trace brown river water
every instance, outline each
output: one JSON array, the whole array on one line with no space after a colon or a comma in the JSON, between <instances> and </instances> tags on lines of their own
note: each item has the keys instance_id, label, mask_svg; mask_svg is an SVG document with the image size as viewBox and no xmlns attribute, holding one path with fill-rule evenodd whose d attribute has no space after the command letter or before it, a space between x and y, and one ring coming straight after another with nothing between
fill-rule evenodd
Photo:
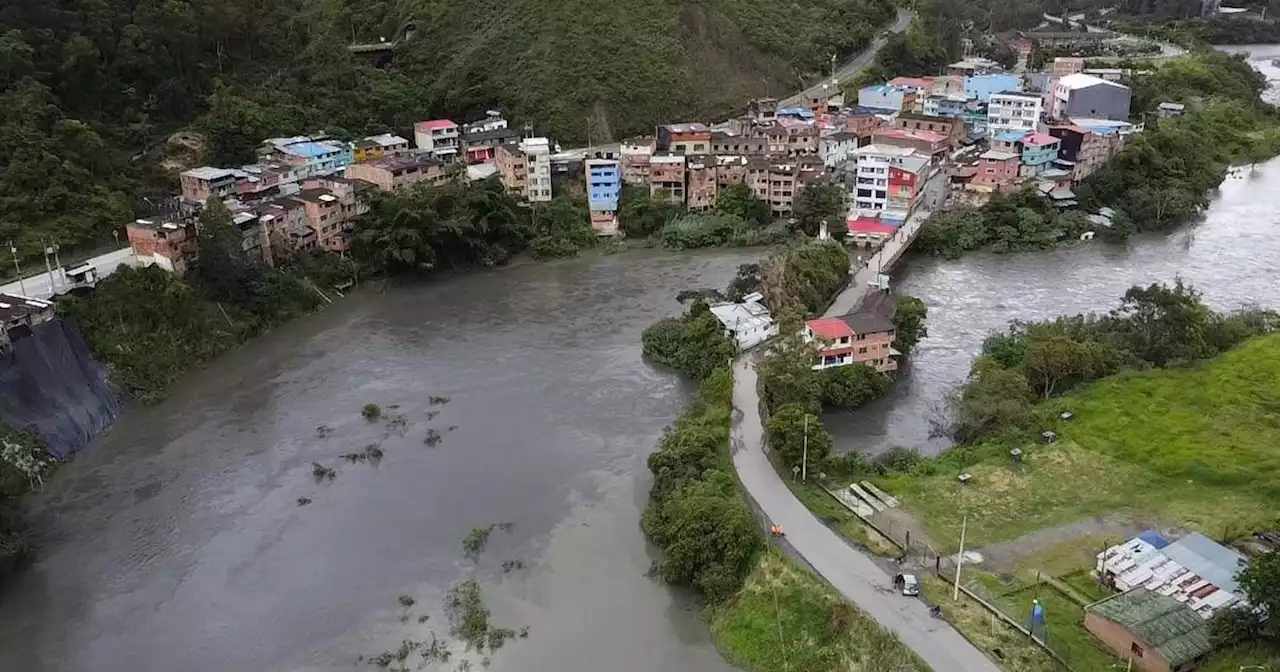
<instances>
[{"instance_id":1,"label":"brown river water","mask_svg":"<svg viewBox=\"0 0 1280 672\"><path fill-rule=\"evenodd\" d=\"M640 359L639 334L651 321L680 310L674 295L683 288L724 286L738 266L765 254L758 250L683 255L651 252L524 266L357 294L322 314L293 323L186 377L162 405L130 409L107 435L54 475L32 506L38 558L32 568L0 589L0 672L193 672L374 669L359 659L447 629L440 607L444 591L458 581L478 577L497 626L529 629L529 638L513 640L492 658L490 670L727 672L689 598L645 576L654 558L638 527L648 486L645 458L689 398L692 388ZM1280 307L1280 161L1226 181L1202 221L1163 236L1143 236L1122 247L1090 242L1045 254L968 256L956 262L911 257L895 275L896 289L924 298L930 306L929 332L890 397L857 412L827 418L842 448L875 452L896 444L937 452L947 442L930 436L930 423L946 394L962 381L983 337L1011 321L1110 308L1129 285L1186 278L1218 309L1256 303ZM462 541L472 526L511 521L511 532L495 530L477 565L463 556ZM403 434L359 417L368 401L405 416ZM386 454L378 464L343 464L338 456L379 442ZM1260 70L1280 80L1271 47L1252 50ZM311 474L313 460L337 468L337 479L318 484ZM444 435L435 448L422 444L429 427ZM519 559L527 566L504 574L502 561ZM408 610L397 603L401 594L417 600ZM334 429L326 439L316 436L320 424ZM433 408L430 395L452 398Z\"/></svg>"}]
</instances>

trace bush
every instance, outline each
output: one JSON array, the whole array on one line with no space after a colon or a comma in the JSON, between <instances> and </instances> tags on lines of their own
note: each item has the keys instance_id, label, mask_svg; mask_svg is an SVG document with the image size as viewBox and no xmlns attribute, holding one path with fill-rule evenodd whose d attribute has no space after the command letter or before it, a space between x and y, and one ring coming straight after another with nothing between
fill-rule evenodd
<instances>
[{"instance_id":1,"label":"bush","mask_svg":"<svg viewBox=\"0 0 1280 672\"><path fill-rule=\"evenodd\" d=\"M743 226L743 220L732 214L702 214L686 213L666 223L661 229L661 239L664 246L676 249L691 249L726 245L731 241Z\"/></svg>"},{"instance_id":2,"label":"bush","mask_svg":"<svg viewBox=\"0 0 1280 672\"><path fill-rule=\"evenodd\" d=\"M364 418L371 421L378 419L381 415L381 410L380 406L374 403L367 403L361 408L361 413Z\"/></svg>"},{"instance_id":3,"label":"bush","mask_svg":"<svg viewBox=\"0 0 1280 672\"><path fill-rule=\"evenodd\" d=\"M692 303L686 315L680 318L665 318L648 327L642 334L643 352L644 356L662 364L669 366L696 380L703 380L735 355L736 349L734 344L724 333L724 329L704 300L698 299Z\"/></svg>"},{"instance_id":4,"label":"bush","mask_svg":"<svg viewBox=\"0 0 1280 672\"><path fill-rule=\"evenodd\" d=\"M822 423L820 417L807 413L803 407L793 404L781 406L770 418L767 425L768 444L773 454L777 456L780 465L788 472L797 467L801 467L806 455L808 468L811 472L824 463L832 451L833 439Z\"/></svg>"},{"instance_id":5,"label":"bush","mask_svg":"<svg viewBox=\"0 0 1280 672\"><path fill-rule=\"evenodd\" d=\"M821 398L823 406L848 410L854 409L881 397L889 389L891 382L889 378L870 367L858 364L853 364L823 370L816 373L821 389Z\"/></svg>"}]
</instances>

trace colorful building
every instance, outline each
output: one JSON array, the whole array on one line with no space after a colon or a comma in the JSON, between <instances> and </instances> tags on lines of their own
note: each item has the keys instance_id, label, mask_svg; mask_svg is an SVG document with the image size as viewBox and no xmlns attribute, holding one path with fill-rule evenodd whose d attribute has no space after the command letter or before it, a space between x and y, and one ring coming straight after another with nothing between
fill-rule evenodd
<instances>
[{"instance_id":1,"label":"colorful building","mask_svg":"<svg viewBox=\"0 0 1280 672\"><path fill-rule=\"evenodd\" d=\"M234 196L237 192L237 172L231 169L208 167L199 167L182 172L180 176L180 182L183 199L191 203L204 204L212 197L221 200Z\"/></svg>"},{"instance_id":2,"label":"colorful building","mask_svg":"<svg viewBox=\"0 0 1280 672\"><path fill-rule=\"evenodd\" d=\"M711 152L711 130L704 123L679 123L658 126L657 150L688 154L705 154Z\"/></svg>"},{"instance_id":3,"label":"colorful building","mask_svg":"<svg viewBox=\"0 0 1280 672\"><path fill-rule=\"evenodd\" d=\"M415 144L418 149L445 163L451 163L456 162L461 148L461 139L459 126L453 121L445 119L418 122L414 127Z\"/></svg>"},{"instance_id":4,"label":"colorful building","mask_svg":"<svg viewBox=\"0 0 1280 672\"><path fill-rule=\"evenodd\" d=\"M138 219L126 227L127 239L140 266L156 266L180 275L184 274L197 255L197 239L195 225L187 223L145 219Z\"/></svg>"},{"instance_id":5,"label":"colorful building","mask_svg":"<svg viewBox=\"0 0 1280 672\"><path fill-rule=\"evenodd\" d=\"M963 117L970 98L967 93L951 93L940 95L931 95L924 99L922 106L923 113L930 116L941 117Z\"/></svg>"},{"instance_id":6,"label":"colorful building","mask_svg":"<svg viewBox=\"0 0 1280 672\"><path fill-rule=\"evenodd\" d=\"M990 150L980 155L977 172L970 182L971 185L985 191L999 190L1014 186L1018 181L1020 170L1020 158L1017 153L997 150Z\"/></svg>"},{"instance_id":7,"label":"colorful building","mask_svg":"<svg viewBox=\"0 0 1280 672\"><path fill-rule=\"evenodd\" d=\"M817 352L813 370L819 370L857 364L868 366L882 373L897 371L899 353L891 347L896 334L895 327L891 318L879 312L867 311L829 318L822 318L806 321L802 335L803 341L814 345Z\"/></svg>"},{"instance_id":8,"label":"colorful building","mask_svg":"<svg viewBox=\"0 0 1280 672\"><path fill-rule=\"evenodd\" d=\"M988 103L986 132L989 136L1009 131L1031 132L1037 129L1043 110L1043 102L1041 96L1012 91L991 94Z\"/></svg>"},{"instance_id":9,"label":"colorful building","mask_svg":"<svg viewBox=\"0 0 1280 672\"><path fill-rule=\"evenodd\" d=\"M1079 117L1120 121L1128 121L1131 101L1131 92L1128 86L1090 75L1077 73L1062 77L1054 84L1050 97L1048 113L1055 119L1063 119Z\"/></svg>"},{"instance_id":10,"label":"colorful building","mask_svg":"<svg viewBox=\"0 0 1280 672\"><path fill-rule=\"evenodd\" d=\"M618 216L622 179L622 169L620 160L608 158L589 158L584 161L584 172L586 177L588 190L588 202L592 228L598 235L615 235L618 231Z\"/></svg>"},{"instance_id":11,"label":"colorful building","mask_svg":"<svg viewBox=\"0 0 1280 672\"><path fill-rule=\"evenodd\" d=\"M1022 146L1021 157L1023 176L1036 175L1054 167L1054 162L1058 159L1059 149L1061 143L1060 139L1046 133L1030 133L1018 140Z\"/></svg>"},{"instance_id":12,"label":"colorful building","mask_svg":"<svg viewBox=\"0 0 1280 672\"><path fill-rule=\"evenodd\" d=\"M686 202L687 176L686 158L683 154L667 152L657 152L650 157L649 165L650 177L650 197L666 203L683 206Z\"/></svg>"},{"instance_id":13,"label":"colorful building","mask_svg":"<svg viewBox=\"0 0 1280 672\"><path fill-rule=\"evenodd\" d=\"M914 91L886 84L879 84L865 87L859 90L858 106L886 109L896 112L910 111L915 104L917 95Z\"/></svg>"},{"instance_id":14,"label":"colorful building","mask_svg":"<svg viewBox=\"0 0 1280 672\"><path fill-rule=\"evenodd\" d=\"M398 156L407 154L410 150L409 140L393 134L387 133L378 135L366 137L356 142L354 148L354 163L361 163L391 156Z\"/></svg>"},{"instance_id":15,"label":"colorful building","mask_svg":"<svg viewBox=\"0 0 1280 672\"><path fill-rule=\"evenodd\" d=\"M697 155L687 157L687 189L686 206L689 210L706 212L714 208L718 191L717 170L717 163L715 157L708 155Z\"/></svg>"},{"instance_id":16,"label":"colorful building","mask_svg":"<svg viewBox=\"0 0 1280 672\"><path fill-rule=\"evenodd\" d=\"M997 74L982 74L965 77L964 91L967 97L976 99L981 102L987 103L993 94L1008 92L1022 92L1022 82L1018 76L1005 73Z\"/></svg>"},{"instance_id":17,"label":"colorful building","mask_svg":"<svg viewBox=\"0 0 1280 672\"><path fill-rule=\"evenodd\" d=\"M941 157L947 153L951 145L951 140L949 136L940 132L920 130L910 130L902 128L882 128L875 132L872 139L873 144L900 147L914 150L921 155L927 157Z\"/></svg>"},{"instance_id":18,"label":"colorful building","mask_svg":"<svg viewBox=\"0 0 1280 672\"><path fill-rule=\"evenodd\" d=\"M422 182L437 184L447 181L448 177L443 163L425 154L411 156L393 156L348 166L344 171L344 176L351 179L359 179L370 183L383 191L393 191Z\"/></svg>"},{"instance_id":19,"label":"colorful building","mask_svg":"<svg viewBox=\"0 0 1280 672\"><path fill-rule=\"evenodd\" d=\"M303 169L308 176L318 176L331 174L339 171L354 162L354 147L349 143L299 136L284 138L274 138L266 140L257 152L262 160L278 162Z\"/></svg>"},{"instance_id":20,"label":"colorful building","mask_svg":"<svg viewBox=\"0 0 1280 672\"><path fill-rule=\"evenodd\" d=\"M889 180L891 167L901 166L905 158L917 156L913 149L887 145L872 144L856 149L852 153L857 165L853 195L853 208L860 216L880 216L886 209L889 198Z\"/></svg>"}]
</instances>

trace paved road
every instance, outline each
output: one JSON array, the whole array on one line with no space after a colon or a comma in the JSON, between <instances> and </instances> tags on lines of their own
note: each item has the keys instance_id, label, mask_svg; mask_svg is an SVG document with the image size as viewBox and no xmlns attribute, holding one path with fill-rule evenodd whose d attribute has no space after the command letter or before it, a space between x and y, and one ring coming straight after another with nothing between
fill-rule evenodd
<instances>
[{"instance_id":1,"label":"paved road","mask_svg":"<svg viewBox=\"0 0 1280 672\"><path fill-rule=\"evenodd\" d=\"M21 294L34 298L47 299L58 293L65 292L71 285L55 267L53 278L48 272L0 286L0 293ZM85 262L95 267L99 278L109 275L122 265L135 265L136 261L131 248L126 247L91 259Z\"/></svg>"},{"instance_id":2,"label":"paved road","mask_svg":"<svg viewBox=\"0 0 1280 672\"><path fill-rule=\"evenodd\" d=\"M892 591L892 578L871 560L846 543L822 523L792 494L764 453L764 435L757 392L757 377L752 356L739 358L734 367L734 419L731 438L734 465L743 484L769 520L784 527L789 544L820 574L847 598L882 625L892 631L936 672L999 672L999 668L943 620L932 618L924 601L899 595Z\"/></svg>"},{"instance_id":3,"label":"paved road","mask_svg":"<svg viewBox=\"0 0 1280 672\"><path fill-rule=\"evenodd\" d=\"M879 49L883 47L888 39L878 34L869 46L849 59L836 71L835 76L837 83L856 74L860 70L870 65ZM812 86L781 101L780 106L790 106L805 101L809 96L820 94L824 84L831 84L831 80L825 78ZM898 9L897 16L888 30L894 33L900 33L905 31L915 17L914 13L903 9Z\"/></svg>"}]
</instances>

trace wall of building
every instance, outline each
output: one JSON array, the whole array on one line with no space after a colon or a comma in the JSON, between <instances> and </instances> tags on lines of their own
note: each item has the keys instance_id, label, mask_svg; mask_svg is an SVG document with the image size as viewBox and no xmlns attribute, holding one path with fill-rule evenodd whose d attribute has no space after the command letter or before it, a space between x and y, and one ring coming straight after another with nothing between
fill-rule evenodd
<instances>
[{"instance_id":1,"label":"wall of building","mask_svg":"<svg viewBox=\"0 0 1280 672\"><path fill-rule=\"evenodd\" d=\"M1093 86L1072 90L1069 94L1063 116L1108 119L1118 121L1128 121L1131 96L1129 89L1109 85L1099 84Z\"/></svg>"},{"instance_id":2,"label":"wall of building","mask_svg":"<svg viewBox=\"0 0 1280 672\"><path fill-rule=\"evenodd\" d=\"M1149 646L1123 627L1113 622L1099 617L1093 613L1086 613L1084 621L1085 628L1123 660L1132 660L1133 669L1149 672L1170 672L1170 667L1156 648ZM1134 644L1142 650L1141 658L1133 653L1133 649Z\"/></svg>"}]
</instances>

